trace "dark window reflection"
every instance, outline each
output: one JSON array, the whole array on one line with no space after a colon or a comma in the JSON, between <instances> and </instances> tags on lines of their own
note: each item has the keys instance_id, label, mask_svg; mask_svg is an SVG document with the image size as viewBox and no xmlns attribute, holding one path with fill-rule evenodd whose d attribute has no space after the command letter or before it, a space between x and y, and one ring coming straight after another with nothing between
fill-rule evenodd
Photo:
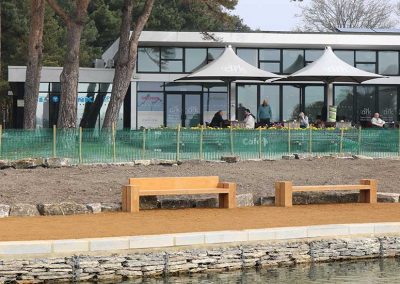
<instances>
[{"instance_id":1,"label":"dark window reflection","mask_svg":"<svg viewBox=\"0 0 400 284\"><path fill-rule=\"evenodd\" d=\"M337 121L352 121L353 117L353 87L351 86L335 86L334 88L335 100L334 104L337 106Z\"/></svg>"},{"instance_id":2,"label":"dark window reflection","mask_svg":"<svg viewBox=\"0 0 400 284\"><path fill-rule=\"evenodd\" d=\"M379 74L388 75L398 75L399 71L399 54L398 52L390 51L381 51L383 52L379 52L379 71L378 69Z\"/></svg>"},{"instance_id":3,"label":"dark window reflection","mask_svg":"<svg viewBox=\"0 0 400 284\"><path fill-rule=\"evenodd\" d=\"M197 69L207 64L207 52L206 48L186 48L185 53L185 72L192 72Z\"/></svg>"},{"instance_id":4,"label":"dark window reflection","mask_svg":"<svg viewBox=\"0 0 400 284\"><path fill-rule=\"evenodd\" d=\"M304 67L304 63L303 50L283 50L283 73L288 74L294 73Z\"/></svg>"}]
</instances>

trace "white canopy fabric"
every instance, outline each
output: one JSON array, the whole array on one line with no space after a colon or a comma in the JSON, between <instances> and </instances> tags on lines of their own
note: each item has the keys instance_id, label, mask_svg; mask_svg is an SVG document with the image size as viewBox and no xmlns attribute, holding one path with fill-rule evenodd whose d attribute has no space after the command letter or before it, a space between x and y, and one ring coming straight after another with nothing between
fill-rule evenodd
<instances>
[{"instance_id":1,"label":"white canopy fabric","mask_svg":"<svg viewBox=\"0 0 400 284\"><path fill-rule=\"evenodd\" d=\"M362 70L354 67L343 61L335 55L330 46L327 46L322 56L317 60L298 71L278 81L321 81L329 84L335 82L347 82L360 83L368 80L380 78L385 78L384 76Z\"/></svg>"},{"instance_id":2,"label":"white canopy fabric","mask_svg":"<svg viewBox=\"0 0 400 284\"><path fill-rule=\"evenodd\" d=\"M236 55L231 46L227 46L224 51L222 55L210 63L201 68L193 73L177 79L174 81L201 80L220 80L226 82L230 82L240 80L250 80L263 81L274 78L280 78L284 77L276 74L259 69L243 60L238 56Z\"/></svg>"}]
</instances>

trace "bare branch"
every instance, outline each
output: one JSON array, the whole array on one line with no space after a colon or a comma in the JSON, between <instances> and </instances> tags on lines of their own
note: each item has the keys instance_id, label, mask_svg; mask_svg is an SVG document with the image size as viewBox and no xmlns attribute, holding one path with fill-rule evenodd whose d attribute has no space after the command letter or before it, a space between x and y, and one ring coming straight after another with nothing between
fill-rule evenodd
<instances>
[{"instance_id":1,"label":"bare branch","mask_svg":"<svg viewBox=\"0 0 400 284\"><path fill-rule=\"evenodd\" d=\"M397 23L393 19L396 10L395 5L387 1L373 0L311 0L310 5L301 5L300 7L302 12L298 16L302 18L303 25L302 30L317 31L335 31L339 28L392 28Z\"/></svg>"}]
</instances>

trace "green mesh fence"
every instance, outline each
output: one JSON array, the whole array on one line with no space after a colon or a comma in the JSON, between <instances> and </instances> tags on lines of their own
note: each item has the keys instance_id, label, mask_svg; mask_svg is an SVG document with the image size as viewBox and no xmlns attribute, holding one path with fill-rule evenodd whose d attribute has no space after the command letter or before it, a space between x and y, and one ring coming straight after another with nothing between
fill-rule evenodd
<instances>
[{"instance_id":1,"label":"green mesh fence","mask_svg":"<svg viewBox=\"0 0 400 284\"><path fill-rule=\"evenodd\" d=\"M80 129L57 130L50 129L32 130L11 130L5 129L0 136L0 159L13 160L30 157L59 157L68 158L74 163L96 163L127 162L142 159L183 160L195 159L218 160L223 156L234 155L240 156L242 160L253 159L275 159L287 154L299 153L322 154L351 153L377 157L400 156L400 133L398 129L349 129L345 130L335 129L278 130L216 129L158 129L136 130L100 131L96 129Z\"/></svg>"}]
</instances>

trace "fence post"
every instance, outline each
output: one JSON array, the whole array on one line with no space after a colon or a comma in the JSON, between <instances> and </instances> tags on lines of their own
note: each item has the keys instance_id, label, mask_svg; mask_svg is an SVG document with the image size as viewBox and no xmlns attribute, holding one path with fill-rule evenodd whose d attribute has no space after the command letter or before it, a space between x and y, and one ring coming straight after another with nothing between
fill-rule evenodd
<instances>
[{"instance_id":1,"label":"fence post","mask_svg":"<svg viewBox=\"0 0 400 284\"><path fill-rule=\"evenodd\" d=\"M400 127L399 125L398 132L398 155L400 155ZM1 154L1 130L0 132L0 156Z\"/></svg>"},{"instance_id":2,"label":"fence post","mask_svg":"<svg viewBox=\"0 0 400 284\"><path fill-rule=\"evenodd\" d=\"M309 126L309 152L311 155L312 151L312 128L313 127Z\"/></svg>"},{"instance_id":3,"label":"fence post","mask_svg":"<svg viewBox=\"0 0 400 284\"><path fill-rule=\"evenodd\" d=\"M233 137L233 133L232 126L230 128L230 150L232 156L234 153Z\"/></svg>"},{"instance_id":4,"label":"fence post","mask_svg":"<svg viewBox=\"0 0 400 284\"><path fill-rule=\"evenodd\" d=\"M113 163L115 163L116 159L116 148L115 133L115 123L113 123L112 126L112 144L113 150L112 148L113 158Z\"/></svg>"},{"instance_id":5,"label":"fence post","mask_svg":"<svg viewBox=\"0 0 400 284\"><path fill-rule=\"evenodd\" d=\"M262 159L262 134L261 130L262 131L261 127L259 127L259 159Z\"/></svg>"},{"instance_id":6,"label":"fence post","mask_svg":"<svg viewBox=\"0 0 400 284\"><path fill-rule=\"evenodd\" d=\"M143 132L142 145L142 160L146 159L145 158L146 144L146 130L147 129L143 128Z\"/></svg>"},{"instance_id":7,"label":"fence post","mask_svg":"<svg viewBox=\"0 0 400 284\"><path fill-rule=\"evenodd\" d=\"M0 158L2 154L2 126L0 123Z\"/></svg>"},{"instance_id":8,"label":"fence post","mask_svg":"<svg viewBox=\"0 0 400 284\"><path fill-rule=\"evenodd\" d=\"M361 133L362 129L361 126L359 126L358 131L358 155L360 155L361 151L361 140L362 142L361 137Z\"/></svg>"},{"instance_id":9,"label":"fence post","mask_svg":"<svg viewBox=\"0 0 400 284\"><path fill-rule=\"evenodd\" d=\"M291 144L290 146L291 138L291 130L290 121L288 124L288 154L292 153L291 152Z\"/></svg>"},{"instance_id":10,"label":"fence post","mask_svg":"<svg viewBox=\"0 0 400 284\"><path fill-rule=\"evenodd\" d=\"M180 128L180 123L177 127L177 134L176 134L177 136L176 141L177 139L176 152L176 161L179 161L180 155L179 157L180 152L179 154L180 148L180 133L181 129Z\"/></svg>"},{"instance_id":11,"label":"fence post","mask_svg":"<svg viewBox=\"0 0 400 284\"><path fill-rule=\"evenodd\" d=\"M56 125L53 125L53 158L57 157L56 156L56 147L57 139L56 134L57 136L56 132L57 133Z\"/></svg>"},{"instance_id":12,"label":"fence post","mask_svg":"<svg viewBox=\"0 0 400 284\"><path fill-rule=\"evenodd\" d=\"M339 152L342 153L343 151L343 140L344 134L344 130L342 127L340 137L340 147Z\"/></svg>"},{"instance_id":13,"label":"fence post","mask_svg":"<svg viewBox=\"0 0 400 284\"><path fill-rule=\"evenodd\" d=\"M199 154L199 159L202 160L203 158L203 134L204 128L203 130L203 125L201 125L200 134L200 143L199 147L200 145Z\"/></svg>"},{"instance_id":14,"label":"fence post","mask_svg":"<svg viewBox=\"0 0 400 284\"><path fill-rule=\"evenodd\" d=\"M82 127L79 127L79 163L82 163Z\"/></svg>"}]
</instances>

